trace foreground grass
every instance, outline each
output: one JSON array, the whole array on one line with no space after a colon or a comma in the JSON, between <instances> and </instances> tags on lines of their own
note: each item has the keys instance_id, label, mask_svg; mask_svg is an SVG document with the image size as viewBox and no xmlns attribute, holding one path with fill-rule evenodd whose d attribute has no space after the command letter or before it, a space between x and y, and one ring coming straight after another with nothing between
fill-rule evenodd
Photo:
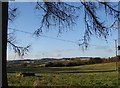
<instances>
[{"instance_id":1,"label":"foreground grass","mask_svg":"<svg viewBox=\"0 0 120 88\"><path fill-rule=\"evenodd\" d=\"M67 86L73 85L74 87L74 85L81 86L113 86L117 85L118 79L118 77L117 72L105 72L101 73L65 73L55 74L51 73L53 74L47 73L39 73L35 75L37 76L21 77L17 77L16 78L15 73L8 73L8 82L9 86L32 86L34 81L37 80L39 80L41 83L41 85L50 86L62 85L62 86L66 85Z\"/></svg>"},{"instance_id":2,"label":"foreground grass","mask_svg":"<svg viewBox=\"0 0 120 88\"><path fill-rule=\"evenodd\" d=\"M64 86L71 86L69 85L75 86L73 85L82 86L116 86L118 82L118 74L115 70L115 63L106 63L102 64L86 65L82 66L66 67L49 67L33 68L18 68L11 70L11 72L21 71L26 72L34 72L36 73L35 76L18 77L16 77L15 73L8 73L8 85L11 86L32 86L34 81L37 80L41 81L40 82L40 85L45 86L59 86L57 85ZM114 72L101 72L104 71L106 70L111 71L109 70L114 70ZM10 71L10 69L8 70ZM96 72L97 71L99 72Z\"/></svg>"}]
</instances>

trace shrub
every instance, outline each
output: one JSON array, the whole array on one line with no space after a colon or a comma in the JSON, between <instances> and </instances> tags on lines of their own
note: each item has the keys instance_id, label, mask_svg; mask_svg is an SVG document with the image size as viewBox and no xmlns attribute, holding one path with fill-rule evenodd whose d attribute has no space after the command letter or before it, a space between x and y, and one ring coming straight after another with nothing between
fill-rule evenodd
<instances>
[{"instance_id":1,"label":"shrub","mask_svg":"<svg viewBox=\"0 0 120 88\"><path fill-rule=\"evenodd\" d=\"M59 67L64 66L63 62L58 61L56 62L49 62L44 66L47 67Z\"/></svg>"}]
</instances>

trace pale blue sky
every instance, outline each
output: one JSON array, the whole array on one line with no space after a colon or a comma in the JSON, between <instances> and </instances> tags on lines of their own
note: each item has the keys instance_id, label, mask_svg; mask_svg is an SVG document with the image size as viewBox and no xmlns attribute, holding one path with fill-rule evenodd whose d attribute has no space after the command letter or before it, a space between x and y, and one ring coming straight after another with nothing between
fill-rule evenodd
<instances>
[{"instance_id":1,"label":"pale blue sky","mask_svg":"<svg viewBox=\"0 0 120 88\"><path fill-rule=\"evenodd\" d=\"M25 55L24 58L39 59L37 58L48 57L53 57L57 58L66 57L85 57L89 56L94 57L110 57L115 56L115 48L114 39L117 39L117 30L113 30L112 32L112 36L109 36L107 40L108 40L108 44L103 38L97 38L94 36L92 36L88 50L83 52L81 48L82 47L79 47L77 43L74 43L51 39L45 37L41 37L37 38L38 37L33 37L32 35L20 32L15 31L16 40L16 44L18 45L25 46L29 44L31 44L30 53L27 54L29 55ZM14 22L9 24L9 27L14 28L20 30L26 31L32 33L38 28L39 28L40 21L41 19L38 14L35 10L34 8L35 4L33 3L29 3L16 3L11 5L18 7L18 16L14 21ZM80 38L82 38L84 31L83 32L84 27L83 20L81 19L82 17L78 18L81 20L75 22L78 24L76 25L72 28L74 29L67 32L63 32L59 37L57 37L58 31L57 29L53 29L48 31L44 31L43 34L47 36L53 37L66 40L75 41L77 42ZM8 48L8 59L18 59L18 57L13 51ZM99 15L104 17L102 12ZM108 21L110 21L109 19ZM11 31L10 29L9 31ZM111 20L112 22L112 19Z\"/></svg>"}]
</instances>

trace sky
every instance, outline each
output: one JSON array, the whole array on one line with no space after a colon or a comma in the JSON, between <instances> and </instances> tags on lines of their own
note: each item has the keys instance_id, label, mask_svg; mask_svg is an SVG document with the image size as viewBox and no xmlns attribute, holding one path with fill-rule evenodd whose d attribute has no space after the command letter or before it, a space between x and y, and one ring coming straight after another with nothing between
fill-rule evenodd
<instances>
[{"instance_id":1,"label":"sky","mask_svg":"<svg viewBox=\"0 0 120 88\"><path fill-rule=\"evenodd\" d=\"M83 20L82 21L83 16L81 12L81 17L75 22L77 23L72 29L74 30L70 30L66 32L65 31L63 32L58 36L58 30L59 29L55 28L48 30L44 29L43 34L44 35L48 37L46 37L42 36L38 37L33 36L34 31L39 28L41 19L41 16L39 15L43 13L39 13L35 10L35 3L25 2L27 3L18 2L20 3L11 3L10 5L14 7L18 7L17 18L12 22L10 22L8 28L13 28L21 31L15 31L15 34L16 40L15 44L21 46L26 46L30 44L31 45L30 50L30 51L27 56L26 54L24 57L24 59L37 59L50 57L50 58L54 57L54 58L73 57L110 57L115 56L115 39L117 39L118 35L118 31L116 30L112 30L111 34L107 39L107 43L104 38L96 38L96 36L90 36L92 37L89 43L88 49L83 51L81 47L78 46L78 40L82 38L83 36L84 30L83 32L84 27ZM14 60L21 59L12 49L9 45L7 51L7 60ZM104 13L99 13L99 15L104 17L103 14ZM14 31L9 29L8 31L10 32ZM112 19L109 19L108 22L109 24L109 21L112 21ZM25 32L30 32L28 33L23 33ZM73 42L70 42L71 41Z\"/></svg>"},{"instance_id":2,"label":"sky","mask_svg":"<svg viewBox=\"0 0 120 88\"><path fill-rule=\"evenodd\" d=\"M8 0L10 2L34 2L39 1L37 0ZM58 1L71 2L79 2L80 0L48 0L51 1ZM105 1L112 2L119 2L119 0L97 0L103 2ZM82 0L81 1L92 2L96 2L96 0ZM43 0L38 0L40 1L38 2L43 2ZM6 0L1 0L5 2L8 1Z\"/></svg>"}]
</instances>

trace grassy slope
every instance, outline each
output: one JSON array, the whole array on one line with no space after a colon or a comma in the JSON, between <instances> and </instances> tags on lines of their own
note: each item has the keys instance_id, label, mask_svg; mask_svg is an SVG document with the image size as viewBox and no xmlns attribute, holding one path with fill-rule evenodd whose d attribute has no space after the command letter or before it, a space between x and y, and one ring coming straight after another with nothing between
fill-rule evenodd
<instances>
[{"instance_id":1,"label":"grassy slope","mask_svg":"<svg viewBox=\"0 0 120 88\"><path fill-rule=\"evenodd\" d=\"M32 86L34 81L36 80L40 80L42 86L43 85L51 86L58 85L73 85L90 86L109 86L116 85L118 81L118 76L117 72L102 72L98 73L100 72L94 73L53 73L51 74L48 72L55 71L59 72L63 71L61 72L69 71L73 71L73 72L77 70L81 71L88 70L88 71L91 70L114 70L115 68L115 63L106 63L104 64L87 65L83 66L67 67L59 67L43 68L38 68L43 72L40 73L36 73L36 76L34 77L17 77L16 78L15 73L8 73L8 82L9 86ZM41 73L44 72L46 73Z\"/></svg>"},{"instance_id":2,"label":"grassy slope","mask_svg":"<svg viewBox=\"0 0 120 88\"><path fill-rule=\"evenodd\" d=\"M53 72L51 73L56 72L64 72L62 73L67 72L85 72L98 71L115 70L116 66L115 62L111 62L113 63L104 63L100 64L86 65L80 66L66 67L45 67L31 68L20 68L18 67L14 68L16 67L10 68L9 67L8 72L14 72L18 71L29 72L42 73L51 72L49 73Z\"/></svg>"}]
</instances>

